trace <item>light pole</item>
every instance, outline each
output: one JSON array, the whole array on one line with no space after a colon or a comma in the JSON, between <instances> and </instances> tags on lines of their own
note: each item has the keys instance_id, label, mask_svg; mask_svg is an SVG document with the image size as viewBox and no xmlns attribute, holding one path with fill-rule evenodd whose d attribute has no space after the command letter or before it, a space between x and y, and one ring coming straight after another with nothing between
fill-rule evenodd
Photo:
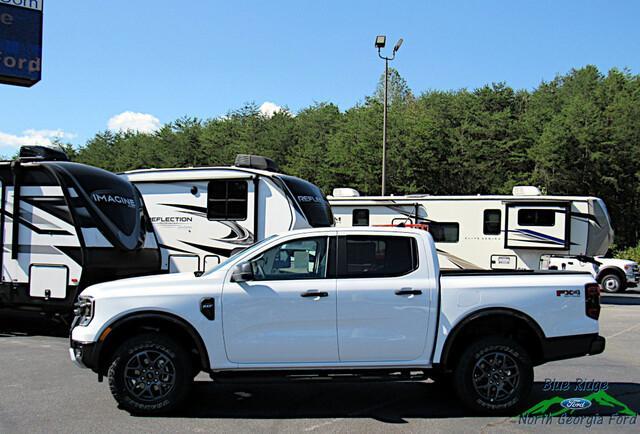
<instances>
[{"instance_id":1,"label":"light pole","mask_svg":"<svg viewBox=\"0 0 640 434\"><path fill-rule=\"evenodd\" d=\"M394 47L391 57L386 57L381 54L381 49L385 47L386 43L386 36L382 35L377 35L375 42L375 47L377 48L379 57L385 61L384 97L383 106L383 142L382 165L382 176L381 193L384 197L386 193L386 149L387 127L387 115L388 93L388 62L394 60L396 54L403 42L403 38L400 38Z\"/></svg>"}]
</instances>

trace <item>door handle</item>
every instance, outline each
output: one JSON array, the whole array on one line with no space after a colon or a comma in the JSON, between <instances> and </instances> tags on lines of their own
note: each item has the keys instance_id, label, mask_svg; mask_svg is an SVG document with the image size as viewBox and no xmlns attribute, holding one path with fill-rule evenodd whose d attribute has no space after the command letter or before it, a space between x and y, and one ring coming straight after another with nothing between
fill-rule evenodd
<instances>
[{"instance_id":1,"label":"door handle","mask_svg":"<svg viewBox=\"0 0 640 434\"><path fill-rule=\"evenodd\" d=\"M314 290L310 290L305 292L301 294L301 297L309 298L310 297L314 297L312 298L319 297L328 297L328 292Z\"/></svg>"},{"instance_id":2,"label":"door handle","mask_svg":"<svg viewBox=\"0 0 640 434\"><path fill-rule=\"evenodd\" d=\"M422 293L422 291L420 290L416 290L408 288L405 288L395 291L395 294L399 296L408 295L421 295Z\"/></svg>"}]
</instances>

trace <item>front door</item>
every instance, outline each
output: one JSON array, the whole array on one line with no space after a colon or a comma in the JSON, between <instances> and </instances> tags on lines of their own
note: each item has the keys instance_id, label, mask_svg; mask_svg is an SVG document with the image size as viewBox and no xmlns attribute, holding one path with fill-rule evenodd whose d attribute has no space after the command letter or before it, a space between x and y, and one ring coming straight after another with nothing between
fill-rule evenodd
<instances>
[{"instance_id":1,"label":"front door","mask_svg":"<svg viewBox=\"0 0 640 434\"><path fill-rule=\"evenodd\" d=\"M428 334L429 298L433 288L429 288L429 280L423 277L428 275L424 258L420 261L417 245L418 240L411 236L370 236L350 235L339 238L337 287L338 299L338 331L340 358L342 362L362 362L409 361L418 359L424 351Z\"/></svg>"},{"instance_id":2,"label":"front door","mask_svg":"<svg viewBox=\"0 0 640 434\"><path fill-rule=\"evenodd\" d=\"M268 364L338 362L336 319L336 280L328 274L329 252L329 237L325 236L292 239L260 253L249 260L255 277L249 282L231 282L229 277L225 284L222 297L224 337L228 360L242 364Z\"/></svg>"}]
</instances>

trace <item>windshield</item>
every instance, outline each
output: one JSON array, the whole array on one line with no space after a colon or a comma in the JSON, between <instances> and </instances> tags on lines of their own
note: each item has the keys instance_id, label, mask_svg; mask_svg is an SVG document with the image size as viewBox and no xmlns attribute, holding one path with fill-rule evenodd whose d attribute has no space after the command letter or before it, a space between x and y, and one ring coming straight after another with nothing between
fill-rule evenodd
<instances>
[{"instance_id":1,"label":"windshield","mask_svg":"<svg viewBox=\"0 0 640 434\"><path fill-rule=\"evenodd\" d=\"M248 254L255 251L264 244L272 239L278 235L274 234L243 250L231 256L206 272L202 275L208 275L215 272L223 267L228 264L230 260L235 260L239 254L240 255Z\"/></svg>"},{"instance_id":2,"label":"windshield","mask_svg":"<svg viewBox=\"0 0 640 434\"><path fill-rule=\"evenodd\" d=\"M322 192L316 185L304 180L290 176L282 175L281 178L289 189L300 207L311 227L329 227L334 225L334 218L329 204Z\"/></svg>"}]
</instances>

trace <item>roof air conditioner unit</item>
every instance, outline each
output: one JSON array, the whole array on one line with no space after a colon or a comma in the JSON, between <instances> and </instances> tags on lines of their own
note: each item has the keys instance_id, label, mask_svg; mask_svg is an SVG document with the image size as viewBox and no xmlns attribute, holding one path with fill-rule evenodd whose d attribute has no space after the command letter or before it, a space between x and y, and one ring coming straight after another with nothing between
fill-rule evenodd
<instances>
[{"instance_id":1,"label":"roof air conditioner unit","mask_svg":"<svg viewBox=\"0 0 640 434\"><path fill-rule=\"evenodd\" d=\"M253 155L244 154L240 154L236 156L234 166L239 167L246 168L250 168L269 171L272 172L279 172L278 165L272 160L266 157Z\"/></svg>"},{"instance_id":2,"label":"roof air conditioner unit","mask_svg":"<svg viewBox=\"0 0 640 434\"><path fill-rule=\"evenodd\" d=\"M335 197L359 197L360 195L358 191L354 189L350 188L334 188L332 194Z\"/></svg>"},{"instance_id":3,"label":"roof air conditioner unit","mask_svg":"<svg viewBox=\"0 0 640 434\"><path fill-rule=\"evenodd\" d=\"M56 149L50 147L35 145L27 145L21 147L19 153L19 159L24 160L51 161L69 161L68 157L64 151Z\"/></svg>"},{"instance_id":4,"label":"roof air conditioner unit","mask_svg":"<svg viewBox=\"0 0 640 434\"><path fill-rule=\"evenodd\" d=\"M514 186L512 192L513 196L541 196L542 194L540 190L537 187L533 186Z\"/></svg>"}]
</instances>

